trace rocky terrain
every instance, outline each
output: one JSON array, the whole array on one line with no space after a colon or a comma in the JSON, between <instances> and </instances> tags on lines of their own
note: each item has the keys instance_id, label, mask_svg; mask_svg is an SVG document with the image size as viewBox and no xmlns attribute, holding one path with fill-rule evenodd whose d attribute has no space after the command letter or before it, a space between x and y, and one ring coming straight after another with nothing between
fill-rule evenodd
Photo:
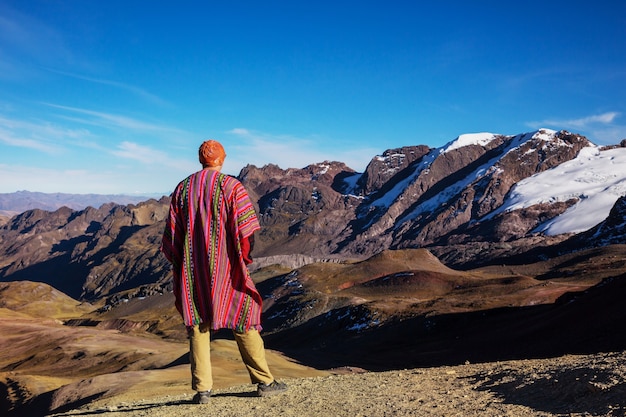
<instances>
[{"instance_id":1,"label":"rocky terrain","mask_svg":"<svg viewBox=\"0 0 626 417\"><path fill-rule=\"evenodd\" d=\"M168 281L169 266L159 253L160 241L169 200L163 198L161 201L149 200L138 205L121 206L110 202L97 208L90 207L77 212L65 206L53 212L38 209L30 210L13 217L0 233L0 247L4 255L0 264L0 274L6 280L35 280L47 283L75 298L94 299L113 292L135 287L147 283Z\"/></svg>"},{"instance_id":2,"label":"rocky terrain","mask_svg":"<svg viewBox=\"0 0 626 417\"><path fill-rule=\"evenodd\" d=\"M289 385L289 391L283 395L261 399L252 397L252 386L238 385L216 391L209 405L190 404L190 396L174 392L164 396L154 396L148 391L132 396L124 396L102 400L76 410L54 414L58 417L103 415L113 417L190 417L202 414L228 417L251 416L308 416L313 417L340 416L398 416L434 417L447 416L472 417L550 417L555 416L584 417L595 416L614 417L626 415L626 372L623 365L626 355L622 352L588 355L567 355L556 358L523 360L382 372L356 373L352 372L314 377L284 379Z\"/></svg>"}]
</instances>

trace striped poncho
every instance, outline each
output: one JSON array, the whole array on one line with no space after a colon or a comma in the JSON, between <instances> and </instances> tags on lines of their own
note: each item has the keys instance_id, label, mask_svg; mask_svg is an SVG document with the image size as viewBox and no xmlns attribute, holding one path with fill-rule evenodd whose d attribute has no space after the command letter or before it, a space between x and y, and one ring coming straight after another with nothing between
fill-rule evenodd
<instances>
[{"instance_id":1,"label":"striped poncho","mask_svg":"<svg viewBox=\"0 0 626 417\"><path fill-rule=\"evenodd\" d=\"M260 321L262 299L251 278L242 253L242 241L252 236L260 227L255 211L247 191L237 179L212 170L204 169L191 175L179 183L172 195L170 209L162 240L161 250L173 266L173 283L177 309L181 313L186 327L209 322L211 329L229 328L239 332L255 329L261 330Z\"/></svg>"}]
</instances>

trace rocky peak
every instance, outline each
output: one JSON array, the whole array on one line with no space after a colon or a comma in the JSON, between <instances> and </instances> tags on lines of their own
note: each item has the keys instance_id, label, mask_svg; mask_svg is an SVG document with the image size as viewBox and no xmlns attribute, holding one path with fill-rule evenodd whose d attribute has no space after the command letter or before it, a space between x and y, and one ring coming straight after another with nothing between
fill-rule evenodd
<instances>
[{"instance_id":1,"label":"rocky peak","mask_svg":"<svg viewBox=\"0 0 626 417\"><path fill-rule=\"evenodd\" d=\"M342 184L338 179L355 173L342 162L324 162L310 165L301 169L294 168L282 169L272 163L259 168L253 165L248 165L242 169L238 177L249 193L254 201L259 201L259 209L264 210L260 200L274 200L277 195L288 196L293 192L288 190L297 189L298 198L305 196L309 199L319 199L321 194L326 194L325 200L335 200L329 197L331 193L327 190L339 189Z\"/></svg>"},{"instance_id":2,"label":"rocky peak","mask_svg":"<svg viewBox=\"0 0 626 417\"><path fill-rule=\"evenodd\" d=\"M66 223L73 212L70 208L64 206L53 212L49 212L44 210L38 209L29 210L13 217L6 227L11 229L20 233L39 233L56 228L61 227Z\"/></svg>"},{"instance_id":3,"label":"rocky peak","mask_svg":"<svg viewBox=\"0 0 626 417\"><path fill-rule=\"evenodd\" d=\"M430 152L431 149L425 145L409 146L387 150L381 155L375 157L371 160L362 176L359 179L357 183L357 194L362 195L368 195L378 190L396 175L407 168L416 161L420 159Z\"/></svg>"}]
</instances>

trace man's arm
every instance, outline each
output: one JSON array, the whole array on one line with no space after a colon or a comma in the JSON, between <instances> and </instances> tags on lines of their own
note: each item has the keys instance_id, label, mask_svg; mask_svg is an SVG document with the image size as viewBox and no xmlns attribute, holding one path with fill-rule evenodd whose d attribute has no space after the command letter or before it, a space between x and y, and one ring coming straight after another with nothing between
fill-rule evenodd
<instances>
[{"instance_id":1,"label":"man's arm","mask_svg":"<svg viewBox=\"0 0 626 417\"><path fill-rule=\"evenodd\" d=\"M253 262L251 255L254 245L254 233L247 238L243 238L241 241L241 246L242 254L244 261L247 265Z\"/></svg>"}]
</instances>

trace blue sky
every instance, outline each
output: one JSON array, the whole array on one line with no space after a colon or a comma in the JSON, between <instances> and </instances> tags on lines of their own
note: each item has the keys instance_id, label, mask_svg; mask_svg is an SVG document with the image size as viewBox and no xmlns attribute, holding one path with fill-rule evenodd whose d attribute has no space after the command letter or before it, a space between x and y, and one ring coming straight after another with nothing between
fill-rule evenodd
<instances>
[{"instance_id":1,"label":"blue sky","mask_svg":"<svg viewBox=\"0 0 626 417\"><path fill-rule=\"evenodd\" d=\"M626 137L626 2L609 1L443 1L437 2L399 1L183 1L0 0L0 192L28 191L115 194L168 194L183 177L198 169L197 147L209 137L223 142L228 156L223 171L235 175L247 164L300 168L323 160L340 160L361 173L371 158L392 147L425 144L436 148L465 133L488 132L512 135L544 128L582 133L598 145L615 144Z\"/></svg>"}]
</instances>

